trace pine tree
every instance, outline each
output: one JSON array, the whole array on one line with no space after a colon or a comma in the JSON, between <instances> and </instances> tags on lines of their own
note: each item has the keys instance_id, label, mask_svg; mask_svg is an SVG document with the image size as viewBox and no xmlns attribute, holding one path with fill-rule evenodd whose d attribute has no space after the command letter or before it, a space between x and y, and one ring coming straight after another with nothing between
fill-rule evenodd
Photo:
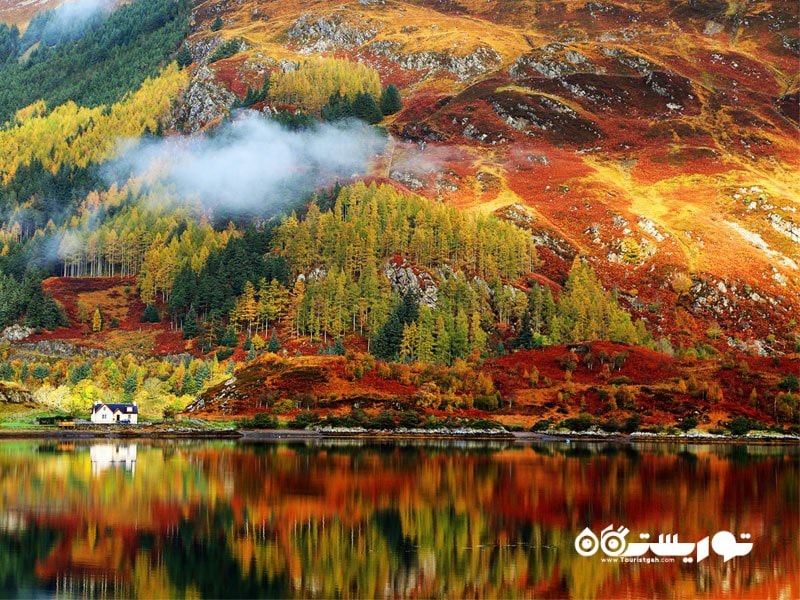
<instances>
[{"instance_id":1,"label":"pine tree","mask_svg":"<svg viewBox=\"0 0 800 600\"><path fill-rule=\"evenodd\" d=\"M532 349L534 346L534 337L532 327L531 313L527 309L523 314L522 320L521 320L519 333L515 341L515 347L522 349Z\"/></svg>"},{"instance_id":2,"label":"pine tree","mask_svg":"<svg viewBox=\"0 0 800 600\"><path fill-rule=\"evenodd\" d=\"M185 68L189 66L193 63L193 58L191 53L185 43L177 53L175 57L177 63L180 68Z\"/></svg>"},{"instance_id":3,"label":"pine tree","mask_svg":"<svg viewBox=\"0 0 800 600\"><path fill-rule=\"evenodd\" d=\"M389 84L382 92L379 103L382 114L386 116L394 114L398 112L402 109L402 100L398 88L393 84Z\"/></svg>"},{"instance_id":4,"label":"pine tree","mask_svg":"<svg viewBox=\"0 0 800 600\"><path fill-rule=\"evenodd\" d=\"M148 304L145 309L142 318L142 322L149 323L156 323L160 322L160 317L156 307L151 304Z\"/></svg>"},{"instance_id":5,"label":"pine tree","mask_svg":"<svg viewBox=\"0 0 800 600\"><path fill-rule=\"evenodd\" d=\"M136 370L131 371L123 382L122 387L125 400L131 402L138 386L137 375Z\"/></svg>"},{"instance_id":6,"label":"pine tree","mask_svg":"<svg viewBox=\"0 0 800 600\"><path fill-rule=\"evenodd\" d=\"M237 334L233 327L228 327L227 329L223 330L219 336L217 341L218 345L233 348L237 346L238 342Z\"/></svg>"},{"instance_id":7,"label":"pine tree","mask_svg":"<svg viewBox=\"0 0 800 600\"><path fill-rule=\"evenodd\" d=\"M352 107L353 113L355 117L364 121L370 124L377 124L384 118L373 97L369 92L359 92L355 97Z\"/></svg>"},{"instance_id":8,"label":"pine tree","mask_svg":"<svg viewBox=\"0 0 800 600\"><path fill-rule=\"evenodd\" d=\"M275 331L273 329L272 335L267 346L267 350L272 353L276 353L280 351L281 347L276 335Z\"/></svg>"},{"instance_id":9,"label":"pine tree","mask_svg":"<svg viewBox=\"0 0 800 600\"><path fill-rule=\"evenodd\" d=\"M189 307L189 309L184 320L183 331L183 335L184 339L191 339L197 337L199 330L196 312L193 305Z\"/></svg>"}]
</instances>

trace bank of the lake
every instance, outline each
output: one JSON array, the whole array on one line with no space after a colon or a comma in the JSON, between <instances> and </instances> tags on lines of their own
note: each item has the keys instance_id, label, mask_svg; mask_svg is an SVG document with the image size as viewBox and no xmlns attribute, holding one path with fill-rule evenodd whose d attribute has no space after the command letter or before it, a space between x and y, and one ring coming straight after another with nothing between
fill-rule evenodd
<instances>
[{"instance_id":1,"label":"bank of the lake","mask_svg":"<svg viewBox=\"0 0 800 600\"><path fill-rule=\"evenodd\" d=\"M69 440L114 439L195 439L291 440L335 438L340 439L381 439L385 440L418 439L454 439L487 440L518 442L601 442L634 443L640 442L673 444L678 443L723 444L800 445L800 436L754 432L739 436L710 434L703 432L690 432L678 434L636 432L629 434L598 432L539 432L509 431L502 429L467 429L457 428L374 430L362 428L260 429L184 426L179 424L153 424L140 426L82 425L73 429L55 429L51 427L35 427L23 429L0 429L0 439L46 439Z\"/></svg>"}]
</instances>

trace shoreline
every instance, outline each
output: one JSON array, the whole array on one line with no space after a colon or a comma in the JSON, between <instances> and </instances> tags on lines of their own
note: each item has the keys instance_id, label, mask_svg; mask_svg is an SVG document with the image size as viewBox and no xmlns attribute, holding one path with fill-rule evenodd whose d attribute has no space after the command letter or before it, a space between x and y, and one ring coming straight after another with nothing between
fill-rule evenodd
<instances>
[{"instance_id":1,"label":"shoreline","mask_svg":"<svg viewBox=\"0 0 800 600\"><path fill-rule=\"evenodd\" d=\"M266 430L242 429L209 430L194 428L173 428L153 430L126 428L117 429L67 430L0 430L0 440L28 439L77 440L104 440L108 439L151 440L185 439L192 440L233 440L250 442L267 441L297 441L338 439L390 441L394 440L499 441L520 444L539 442L560 443L578 443L595 442L625 444L653 443L664 444L783 445L800 445L800 437L772 435L732 436L697 435L688 434L676 435L637 433L629 434L533 432L518 432L477 430L473 432L463 430L426 432L422 431L380 431L273 429Z\"/></svg>"}]
</instances>

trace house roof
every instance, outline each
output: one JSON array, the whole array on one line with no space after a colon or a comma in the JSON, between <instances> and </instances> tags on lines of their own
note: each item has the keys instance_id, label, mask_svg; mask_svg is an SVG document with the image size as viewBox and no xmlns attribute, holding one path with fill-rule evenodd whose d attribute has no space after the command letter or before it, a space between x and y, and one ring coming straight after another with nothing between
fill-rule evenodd
<instances>
[{"instance_id":1,"label":"house roof","mask_svg":"<svg viewBox=\"0 0 800 600\"><path fill-rule=\"evenodd\" d=\"M117 404L111 403L96 403L93 408L93 413L99 411L103 406L107 406L111 410L112 414L118 411L123 414L138 414L138 405L134 404L129 404L121 403Z\"/></svg>"}]
</instances>

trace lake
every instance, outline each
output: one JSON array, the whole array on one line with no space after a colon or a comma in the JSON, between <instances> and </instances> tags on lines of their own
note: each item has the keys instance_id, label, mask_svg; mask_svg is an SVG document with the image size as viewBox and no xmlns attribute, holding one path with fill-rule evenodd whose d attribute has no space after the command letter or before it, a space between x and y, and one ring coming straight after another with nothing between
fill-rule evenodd
<instances>
[{"instance_id":1,"label":"lake","mask_svg":"<svg viewBox=\"0 0 800 600\"><path fill-rule=\"evenodd\" d=\"M800 465L798 447L768 446L561 443L391 442L342 441L252 443L238 442L69 442L0 441L0 597L351 597L498 598L800 597Z\"/></svg>"}]
</instances>

